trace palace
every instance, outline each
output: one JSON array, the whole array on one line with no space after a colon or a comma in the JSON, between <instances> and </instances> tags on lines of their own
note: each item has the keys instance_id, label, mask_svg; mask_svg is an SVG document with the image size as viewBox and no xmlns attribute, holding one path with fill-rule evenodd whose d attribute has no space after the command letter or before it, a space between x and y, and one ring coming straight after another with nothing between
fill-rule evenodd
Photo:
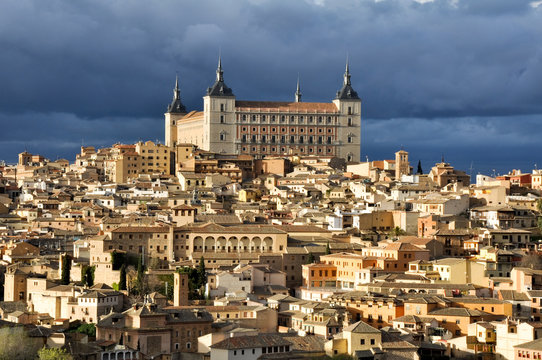
<instances>
[{"instance_id":1,"label":"palace","mask_svg":"<svg viewBox=\"0 0 542 360\"><path fill-rule=\"evenodd\" d=\"M204 97L203 111L187 111L181 101L178 77L174 90L173 100L165 114L165 143L173 149L179 144L193 144L204 150L217 153L234 154L245 154L260 158L269 155L296 154L340 157L350 161L360 161L361 100L351 85L349 66L347 61L342 88L337 92L334 101L327 103L318 103L302 102L299 80L297 86L294 102L244 101L236 100L232 90L225 84L220 57L215 82L207 91Z\"/></svg>"}]
</instances>

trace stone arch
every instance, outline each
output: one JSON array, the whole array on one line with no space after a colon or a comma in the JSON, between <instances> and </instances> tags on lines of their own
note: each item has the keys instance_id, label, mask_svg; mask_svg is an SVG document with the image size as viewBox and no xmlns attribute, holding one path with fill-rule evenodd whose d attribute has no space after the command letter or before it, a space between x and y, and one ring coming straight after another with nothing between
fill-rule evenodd
<instances>
[{"instance_id":1,"label":"stone arch","mask_svg":"<svg viewBox=\"0 0 542 360\"><path fill-rule=\"evenodd\" d=\"M268 236L264 238L262 242L262 252L272 252L273 250L273 239L270 237Z\"/></svg>"},{"instance_id":2,"label":"stone arch","mask_svg":"<svg viewBox=\"0 0 542 360\"><path fill-rule=\"evenodd\" d=\"M251 251L256 252L261 252L262 241L260 237L256 236L251 239Z\"/></svg>"},{"instance_id":3,"label":"stone arch","mask_svg":"<svg viewBox=\"0 0 542 360\"><path fill-rule=\"evenodd\" d=\"M227 241L225 237L223 236L219 236L216 241L217 251L224 251L225 253L227 246Z\"/></svg>"},{"instance_id":4,"label":"stone arch","mask_svg":"<svg viewBox=\"0 0 542 360\"><path fill-rule=\"evenodd\" d=\"M251 244L250 240L247 236L243 236L239 241L239 250L242 252L249 252L250 250Z\"/></svg>"},{"instance_id":5,"label":"stone arch","mask_svg":"<svg viewBox=\"0 0 542 360\"><path fill-rule=\"evenodd\" d=\"M203 249L204 242L202 237L200 236L196 236L193 240L193 250L196 251L201 251L201 249Z\"/></svg>"},{"instance_id":6,"label":"stone arch","mask_svg":"<svg viewBox=\"0 0 542 360\"><path fill-rule=\"evenodd\" d=\"M205 238L204 245L204 250L207 251L215 251L216 247L214 246L216 246L214 237L210 236L208 236Z\"/></svg>"},{"instance_id":7,"label":"stone arch","mask_svg":"<svg viewBox=\"0 0 542 360\"><path fill-rule=\"evenodd\" d=\"M239 246L239 241L237 237L235 236L230 236L228 239L227 246L228 252L238 252Z\"/></svg>"}]
</instances>

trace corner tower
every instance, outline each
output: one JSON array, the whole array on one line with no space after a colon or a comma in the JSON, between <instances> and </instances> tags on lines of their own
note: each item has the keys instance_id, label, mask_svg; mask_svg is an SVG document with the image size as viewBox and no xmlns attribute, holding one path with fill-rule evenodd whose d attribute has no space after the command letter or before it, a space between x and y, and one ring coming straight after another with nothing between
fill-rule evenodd
<instances>
[{"instance_id":1,"label":"corner tower","mask_svg":"<svg viewBox=\"0 0 542 360\"><path fill-rule=\"evenodd\" d=\"M181 101L179 83L178 74L176 78L175 88L173 90L173 99L170 105L168 105L167 111L165 114L165 145L169 147L175 147L177 140L177 121L187 114L186 108Z\"/></svg>"},{"instance_id":2,"label":"corner tower","mask_svg":"<svg viewBox=\"0 0 542 360\"><path fill-rule=\"evenodd\" d=\"M361 128L361 100L356 91L352 88L351 84L348 59L347 59L345 72L343 78L343 86L337 93L336 98L332 101L337 107L339 111L337 130L338 138L342 145L337 147L338 151L337 156L345 159L348 161L360 162Z\"/></svg>"},{"instance_id":3,"label":"corner tower","mask_svg":"<svg viewBox=\"0 0 542 360\"><path fill-rule=\"evenodd\" d=\"M203 149L213 152L233 154L235 150L235 141L239 135L236 132L235 96L230 88L224 82L221 57L219 57L215 83L208 89L204 98Z\"/></svg>"}]
</instances>

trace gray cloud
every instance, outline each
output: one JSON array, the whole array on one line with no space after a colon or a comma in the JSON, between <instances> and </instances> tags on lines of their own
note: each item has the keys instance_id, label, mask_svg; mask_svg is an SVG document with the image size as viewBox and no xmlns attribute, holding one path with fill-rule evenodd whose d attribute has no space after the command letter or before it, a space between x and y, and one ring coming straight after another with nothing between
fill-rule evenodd
<instances>
[{"instance_id":1,"label":"gray cloud","mask_svg":"<svg viewBox=\"0 0 542 360\"><path fill-rule=\"evenodd\" d=\"M501 140L498 131L506 131L505 122L528 123L537 129L542 111L542 26L542 7L534 8L526 0L438 0L424 3L402 0L286 1L266 0L226 1L212 0L197 2L165 0L159 2L137 1L64 1L13 0L0 3L0 67L1 71L0 124L11 133L0 133L0 142L38 143L26 126L48 127L39 136L49 136L50 142L40 143L44 152L61 144L77 144L84 133L104 144L144 137L162 138L161 116L170 99L175 73L180 72L183 100L189 109L201 109L204 90L213 82L218 50L222 49L225 79L239 99L287 100L293 98L297 73L301 76L304 101L329 101L340 86L346 52L350 55L353 85L363 99L363 116L369 120L363 136L376 139L366 143L375 150L388 143L392 148L400 145L386 133L395 127L418 133L428 129L440 130L442 138L424 140L423 145L439 153L438 146L476 146L477 137L483 142ZM0 145L0 158L13 158L13 148ZM524 139L519 129L514 138L522 147ZM103 126L109 130L100 132L93 130ZM393 119L379 125L378 119ZM10 122L11 116L20 119L17 123Z\"/></svg>"}]
</instances>

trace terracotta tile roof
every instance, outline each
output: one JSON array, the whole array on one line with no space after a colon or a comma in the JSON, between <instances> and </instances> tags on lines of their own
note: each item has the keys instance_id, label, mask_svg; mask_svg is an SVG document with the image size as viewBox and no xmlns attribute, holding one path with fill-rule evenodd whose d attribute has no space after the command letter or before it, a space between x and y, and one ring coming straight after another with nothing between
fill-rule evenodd
<instances>
[{"instance_id":1,"label":"terracotta tile roof","mask_svg":"<svg viewBox=\"0 0 542 360\"><path fill-rule=\"evenodd\" d=\"M256 336L246 336L230 337L211 346L211 348L218 349L226 349L228 350L239 349L256 348L274 346L279 346L292 345L292 343L282 337L282 336L274 334L261 334Z\"/></svg>"},{"instance_id":2,"label":"terracotta tile roof","mask_svg":"<svg viewBox=\"0 0 542 360\"><path fill-rule=\"evenodd\" d=\"M255 101L236 101L236 111L252 111L256 109L260 111L294 112L313 113L340 113L334 103L321 103L299 102L277 102Z\"/></svg>"},{"instance_id":3,"label":"terracotta tile roof","mask_svg":"<svg viewBox=\"0 0 542 360\"><path fill-rule=\"evenodd\" d=\"M412 251L429 251L425 249L421 249L420 247L413 245L409 243L395 242L393 242L385 247L385 250L391 250Z\"/></svg>"},{"instance_id":4,"label":"terracotta tile roof","mask_svg":"<svg viewBox=\"0 0 542 360\"><path fill-rule=\"evenodd\" d=\"M182 122L187 121L198 120L203 119L204 115L204 112L192 111L191 111L179 120L180 121Z\"/></svg>"},{"instance_id":5,"label":"terracotta tile roof","mask_svg":"<svg viewBox=\"0 0 542 360\"><path fill-rule=\"evenodd\" d=\"M156 227L134 226L123 226L115 229L110 232L115 233L165 233L169 232L169 228L167 227Z\"/></svg>"}]
</instances>

